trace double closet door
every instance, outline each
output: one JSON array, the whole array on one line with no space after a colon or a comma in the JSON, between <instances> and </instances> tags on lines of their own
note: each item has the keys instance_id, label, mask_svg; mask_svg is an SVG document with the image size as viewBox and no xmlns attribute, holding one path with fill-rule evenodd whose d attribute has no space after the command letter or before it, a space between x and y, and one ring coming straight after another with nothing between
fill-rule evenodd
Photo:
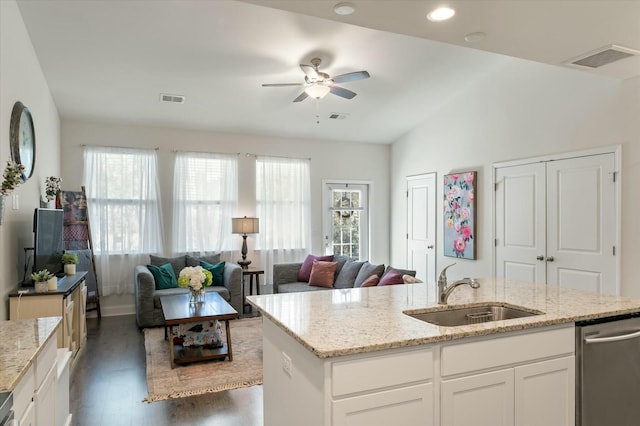
<instances>
[{"instance_id":1,"label":"double closet door","mask_svg":"<svg viewBox=\"0 0 640 426\"><path fill-rule=\"evenodd\" d=\"M496 276L521 281L544 283L560 287L586 290L602 294L619 294L615 253L617 216L615 153L606 153L580 157L538 162L527 164L495 168Z\"/></svg>"}]
</instances>

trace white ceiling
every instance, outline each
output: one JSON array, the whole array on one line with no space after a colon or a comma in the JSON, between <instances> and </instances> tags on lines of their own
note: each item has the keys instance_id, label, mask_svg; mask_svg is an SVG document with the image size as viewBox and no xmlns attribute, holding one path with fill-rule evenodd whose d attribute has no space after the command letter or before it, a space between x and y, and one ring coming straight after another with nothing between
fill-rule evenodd
<instances>
[{"instance_id":1,"label":"white ceiling","mask_svg":"<svg viewBox=\"0 0 640 426\"><path fill-rule=\"evenodd\" d=\"M518 57L554 65L612 43L640 50L640 0L480 0L448 1L458 12L450 22L432 23L425 19L426 12L441 2L412 0L352 0L357 12L344 18L333 13L334 1L264 0L237 1L229 0L124 0L17 0L21 12L61 118L280 136L381 143L390 143L422 121L433 110L490 69ZM371 79L342 84L359 95L349 101L330 94L320 101L291 102L302 90L297 87L262 88L261 83L302 82L303 75L297 64L308 63L313 56L323 59L320 69L333 75L362 70L370 71ZM640 55L614 63L594 71L612 78L628 78L640 75ZM186 95L184 105L159 103L160 93ZM487 34L484 40L471 44L464 41L464 35L478 30ZM348 114L345 120L330 120L327 115L334 112ZM316 124L316 113L320 113L320 124Z\"/></svg>"}]
</instances>

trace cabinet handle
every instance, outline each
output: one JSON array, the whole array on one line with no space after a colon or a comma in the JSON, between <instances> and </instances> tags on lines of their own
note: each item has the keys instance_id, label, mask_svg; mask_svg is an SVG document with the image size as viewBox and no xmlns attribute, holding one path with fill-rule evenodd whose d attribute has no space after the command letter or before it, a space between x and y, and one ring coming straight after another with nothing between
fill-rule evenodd
<instances>
[{"instance_id":1,"label":"cabinet handle","mask_svg":"<svg viewBox=\"0 0 640 426\"><path fill-rule=\"evenodd\" d=\"M541 256L537 256L536 259L536 260L541 261L545 260L544 259L544 256L540 255Z\"/></svg>"},{"instance_id":2,"label":"cabinet handle","mask_svg":"<svg viewBox=\"0 0 640 426\"><path fill-rule=\"evenodd\" d=\"M554 261L554 257L552 256L550 256L546 258L547 263L548 262L552 262Z\"/></svg>"}]
</instances>

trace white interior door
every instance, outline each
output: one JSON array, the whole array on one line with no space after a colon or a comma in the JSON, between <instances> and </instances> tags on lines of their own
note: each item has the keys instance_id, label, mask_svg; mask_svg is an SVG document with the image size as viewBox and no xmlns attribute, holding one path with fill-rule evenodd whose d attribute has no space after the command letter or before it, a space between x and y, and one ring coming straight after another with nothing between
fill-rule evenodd
<instances>
[{"instance_id":1,"label":"white interior door","mask_svg":"<svg viewBox=\"0 0 640 426\"><path fill-rule=\"evenodd\" d=\"M436 278L436 255L435 251L436 241L436 173L432 173L423 175L407 177L407 267L416 271L416 277L430 284L435 284Z\"/></svg>"},{"instance_id":2,"label":"white interior door","mask_svg":"<svg viewBox=\"0 0 640 426\"><path fill-rule=\"evenodd\" d=\"M614 250L616 235L616 201L614 175L615 165L614 153L549 162L547 166L547 283L566 288L573 288L608 294L617 294L616 266Z\"/></svg>"},{"instance_id":3,"label":"white interior door","mask_svg":"<svg viewBox=\"0 0 640 426\"><path fill-rule=\"evenodd\" d=\"M546 279L545 260L545 240L546 236L545 219L545 163L530 164L496 169L496 196L495 200L496 228L496 276L512 280L544 283Z\"/></svg>"}]
</instances>

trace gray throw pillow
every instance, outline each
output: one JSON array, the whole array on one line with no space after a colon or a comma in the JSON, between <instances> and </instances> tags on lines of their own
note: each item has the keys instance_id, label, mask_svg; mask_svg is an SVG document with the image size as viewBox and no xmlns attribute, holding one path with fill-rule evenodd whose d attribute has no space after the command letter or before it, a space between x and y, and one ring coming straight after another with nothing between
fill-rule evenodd
<instances>
[{"instance_id":1,"label":"gray throw pillow","mask_svg":"<svg viewBox=\"0 0 640 426\"><path fill-rule=\"evenodd\" d=\"M416 275L416 271L396 268L389 266L388 265L386 269L384 272L383 276L392 271L396 271L402 275L409 275L413 277L417 276Z\"/></svg>"},{"instance_id":2,"label":"gray throw pillow","mask_svg":"<svg viewBox=\"0 0 640 426\"><path fill-rule=\"evenodd\" d=\"M347 261L351 260L348 256L342 255L334 255L333 261L338 263L337 264L336 272L335 273L336 277L338 276L342 268L345 264Z\"/></svg>"},{"instance_id":3,"label":"gray throw pillow","mask_svg":"<svg viewBox=\"0 0 640 426\"><path fill-rule=\"evenodd\" d=\"M201 266L199 261L203 261L212 265L215 265L221 262L220 261L221 253L206 252L203 256L192 255L186 254L186 266L192 266L190 267Z\"/></svg>"},{"instance_id":4,"label":"gray throw pillow","mask_svg":"<svg viewBox=\"0 0 640 426\"><path fill-rule=\"evenodd\" d=\"M354 283L354 287L360 287L364 281L372 275L376 275L379 277L381 277L385 269L385 264L378 265L374 265L368 262L365 262L360 269Z\"/></svg>"},{"instance_id":5,"label":"gray throw pillow","mask_svg":"<svg viewBox=\"0 0 640 426\"><path fill-rule=\"evenodd\" d=\"M179 256L172 258L167 258L151 255L150 256L150 264L159 267L165 264L170 263L175 274L175 277L178 278L181 270L186 266L186 256L184 255Z\"/></svg>"},{"instance_id":6,"label":"gray throw pillow","mask_svg":"<svg viewBox=\"0 0 640 426\"><path fill-rule=\"evenodd\" d=\"M365 262L346 261L342 267L336 279L334 284L334 288L349 288L353 287L358 273Z\"/></svg>"}]
</instances>

